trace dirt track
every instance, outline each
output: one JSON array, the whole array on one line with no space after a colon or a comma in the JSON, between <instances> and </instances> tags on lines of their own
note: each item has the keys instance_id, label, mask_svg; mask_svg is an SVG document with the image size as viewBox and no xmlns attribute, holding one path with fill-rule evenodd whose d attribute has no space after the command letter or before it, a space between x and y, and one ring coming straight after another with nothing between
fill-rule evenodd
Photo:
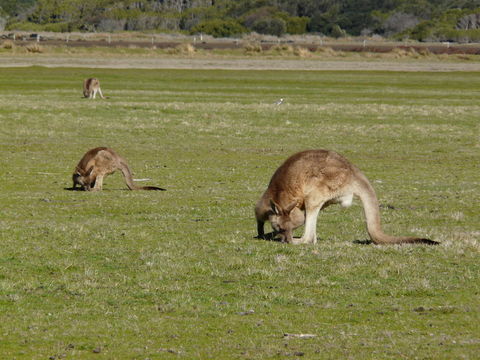
<instances>
[{"instance_id":1,"label":"dirt track","mask_svg":"<svg viewBox=\"0 0 480 360\"><path fill-rule=\"evenodd\" d=\"M83 56L56 56L44 54L35 54L15 55L1 54L0 59L0 67L25 67L30 66L108 68L171 69L222 69L245 70L356 70L399 71L480 71L480 63L472 62L446 62L422 60L403 60L399 61L389 60L367 60L363 61L355 60L328 60L294 59L290 60L282 59L246 58L239 59L231 58L195 58L170 56L166 57L139 57L127 56L107 57L95 56L90 58Z\"/></svg>"}]
</instances>

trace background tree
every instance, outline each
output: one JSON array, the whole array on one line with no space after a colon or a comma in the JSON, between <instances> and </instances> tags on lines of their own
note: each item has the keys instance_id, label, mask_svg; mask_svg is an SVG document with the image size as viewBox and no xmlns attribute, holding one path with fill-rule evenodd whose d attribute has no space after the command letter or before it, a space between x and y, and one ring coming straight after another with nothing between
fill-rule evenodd
<instances>
[{"instance_id":1,"label":"background tree","mask_svg":"<svg viewBox=\"0 0 480 360\"><path fill-rule=\"evenodd\" d=\"M80 30L84 31L159 30L182 31L189 32L202 31L217 36L232 36L247 31L255 31L260 33L281 36L285 34L301 34L307 32L320 33L336 37L345 35L378 34L389 36L414 38L419 40L434 39L461 39L465 41L475 38L476 14L480 14L480 0L16 0L0 0L0 16L7 21L7 29L22 29L64 31Z\"/></svg>"}]
</instances>

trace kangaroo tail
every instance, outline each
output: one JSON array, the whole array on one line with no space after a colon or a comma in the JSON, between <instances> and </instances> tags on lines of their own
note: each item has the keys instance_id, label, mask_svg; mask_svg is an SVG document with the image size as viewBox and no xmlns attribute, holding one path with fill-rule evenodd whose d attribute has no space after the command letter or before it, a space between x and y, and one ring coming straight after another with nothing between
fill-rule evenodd
<instances>
[{"instance_id":1,"label":"kangaroo tail","mask_svg":"<svg viewBox=\"0 0 480 360\"><path fill-rule=\"evenodd\" d=\"M360 197L363 204L366 220L368 233L372 241L376 244L394 244L419 243L433 245L440 244L437 242L429 239L416 237L403 237L391 236L384 233L381 227L379 204L374 190L367 178L359 171L355 183L355 194Z\"/></svg>"},{"instance_id":2,"label":"kangaroo tail","mask_svg":"<svg viewBox=\"0 0 480 360\"><path fill-rule=\"evenodd\" d=\"M120 164L120 168L125 179L125 181L127 185L130 190L153 190L166 191L166 189L154 186L137 186L133 181L133 177L131 172L128 166L125 161L121 161Z\"/></svg>"}]
</instances>

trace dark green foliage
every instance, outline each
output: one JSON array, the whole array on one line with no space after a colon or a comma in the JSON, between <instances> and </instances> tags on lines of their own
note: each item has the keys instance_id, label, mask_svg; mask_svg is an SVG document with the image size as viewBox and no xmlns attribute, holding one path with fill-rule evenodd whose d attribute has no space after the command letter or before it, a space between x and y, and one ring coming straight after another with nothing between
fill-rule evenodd
<instances>
[{"instance_id":1,"label":"dark green foliage","mask_svg":"<svg viewBox=\"0 0 480 360\"><path fill-rule=\"evenodd\" d=\"M280 36L284 34L301 34L307 32L313 32L336 37L345 35L378 34L389 36L406 37L422 40L460 40L471 41L476 37L475 32L470 29L456 29L456 24L464 15L479 13L480 0L324 0L320 1L310 0L220 0L216 1L208 0L177 0L165 1L149 0L139 1L127 0L123 1L109 0L24 0L20 1L2 0L0 4L0 16L8 20L7 29L37 29L29 23L45 25L50 24L63 24L42 28L51 31L64 31L81 30L85 31L154 30L184 31L193 32L201 31L216 36L233 36L248 31Z\"/></svg>"},{"instance_id":2,"label":"dark green foliage","mask_svg":"<svg viewBox=\"0 0 480 360\"><path fill-rule=\"evenodd\" d=\"M31 6L37 1L34 0L1 0L0 3L0 15L3 13L10 16L15 16Z\"/></svg>"},{"instance_id":3,"label":"dark green foliage","mask_svg":"<svg viewBox=\"0 0 480 360\"><path fill-rule=\"evenodd\" d=\"M286 19L287 33L292 34L301 34L306 32L307 30L307 26L309 19L308 17L290 17Z\"/></svg>"},{"instance_id":4,"label":"dark green foliage","mask_svg":"<svg viewBox=\"0 0 480 360\"><path fill-rule=\"evenodd\" d=\"M333 24L332 30L330 35L336 38L338 38L342 37L346 35L346 33L345 31L341 29L339 25L335 24L334 26Z\"/></svg>"},{"instance_id":5,"label":"dark green foliage","mask_svg":"<svg viewBox=\"0 0 480 360\"><path fill-rule=\"evenodd\" d=\"M284 20L277 18L262 18L254 23L251 29L261 34L266 34L279 36L283 35L286 31L286 23Z\"/></svg>"},{"instance_id":6,"label":"dark green foliage","mask_svg":"<svg viewBox=\"0 0 480 360\"><path fill-rule=\"evenodd\" d=\"M431 37L432 31L433 25L434 27L434 22L432 21L424 21L418 25L413 29L411 31L407 31L406 34L408 34L410 38L419 40L423 39L427 39ZM405 37L405 34L401 34L401 36Z\"/></svg>"},{"instance_id":7,"label":"dark green foliage","mask_svg":"<svg viewBox=\"0 0 480 360\"><path fill-rule=\"evenodd\" d=\"M468 25L463 27L461 25L464 18L472 15L475 19L480 13L480 8L477 9L469 10L454 9L446 11L434 19L434 20L422 22L412 29L401 34L403 37L407 36L413 39L421 41L444 41L467 42L478 41L479 28L480 24L474 24L470 28Z\"/></svg>"},{"instance_id":8,"label":"dark green foliage","mask_svg":"<svg viewBox=\"0 0 480 360\"><path fill-rule=\"evenodd\" d=\"M241 34L247 31L243 26L233 19L222 20L220 19L213 19L201 23L191 29L192 34L198 33L202 33L214 36L215 37L229 37Z\"/></svg>"},{"instance_id":9,"label":"dark green foliage","mask_svg":"<svg viewBox=\"0 0 480 360\"><path fill-rule=\"evenodd\" d=\"M28 22L17 22L7 25L6 30L10 30L29 31L42 31L44 27L42 25L34 23Z\"/></svg>"}]
</instances>

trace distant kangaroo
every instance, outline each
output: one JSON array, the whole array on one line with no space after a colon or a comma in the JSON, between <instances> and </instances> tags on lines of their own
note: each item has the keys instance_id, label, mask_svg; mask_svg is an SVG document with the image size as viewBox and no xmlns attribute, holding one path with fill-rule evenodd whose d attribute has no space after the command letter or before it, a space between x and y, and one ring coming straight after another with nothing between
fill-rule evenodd
<instances>
[{"instance_id":1,"label":"distant kangaroo","mask_svg":"<svg viewBox=\"0 0 480 360\"><path fill-rule=\"evenodd\" d=\"M83 93L85 98L95 99L97 92L98 92L101 98L105 100L105 98L102 93L99 80L96 78L89 78L84 80L83 87Z\"/></svg>"},{"instance_id":2,"label":"distant kangaroo","mask_svg":"<svg viewBox=\"0 0 480 360\"><path fill-rule=\"evenodd\" d=\"M271 223L274 233L278 235L280 240L295 244L304 243L316 243L316 224L319 211L330 205L338 203L345 207L351 206L354 194L360 198L363 204L369 236L375 244L391 244L414 243L435 244L439 243L429 239L414 237L397 237L388 235L383 232L381 227L379 205L375 192L368 180L359 169L342 156L333 151L323 150L309 150L295 154L286 160L276 171L272 177L267 189L258 202L255 210L257 222L258 237L264 238L264 222L268 219ZM305 212L305 230L301 239L293 239L293 230L303 224L302 216Z\"/></svg>"},{"instance_id":3,"label":"distant kangaroo","mask_svg":"<svg viewBox=\"0 0 480 360\"><path fill-rule=\"evenodd\" d=\"M153 186L138 186L134 184L131 172L126 162L126 160L121 157L112 149L104 147L98 147L88 151L81 159L77 165L72 176L73 184L73 188L75 191L77 185L87 191L97 191L102 190L104 176L111 174L117 170L121 170L127 185L130 190L160 190L164 191L165 189Z\"/></svg>"}]
</instances>

